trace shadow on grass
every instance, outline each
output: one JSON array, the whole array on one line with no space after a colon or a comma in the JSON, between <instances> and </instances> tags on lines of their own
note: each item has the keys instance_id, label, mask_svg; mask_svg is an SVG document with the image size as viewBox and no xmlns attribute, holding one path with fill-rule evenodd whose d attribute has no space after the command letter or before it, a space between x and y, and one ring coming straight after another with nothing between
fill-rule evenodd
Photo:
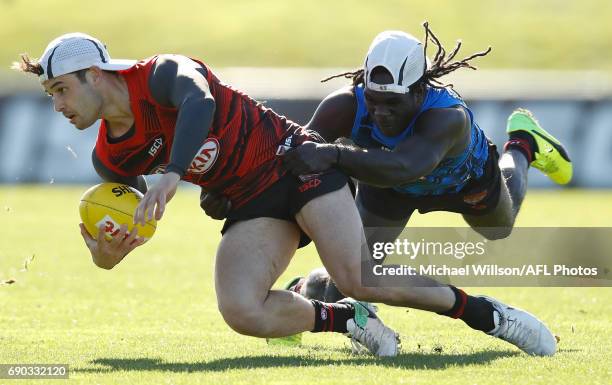
<instances>
[{"instance_id":1,"label":"shadow on grass","mask_svg":"<svg viewBox=\"0 0 612 385\"><path fill-rule=\"evenodd\" d=\"M338 359L330 358L312 358L296 356L271 356L267 355L224 358L215 360L198 362L166 362L158 358L100 358L90 361L91 364L105 366L102 368L93 368L75 369L74 372L89 373L101 373L119 371L153 371L176 372L219 372L231 369L246 369L292 367L310 367L337 365L367 365L422 370L435 370L450 367L487 364L493 360L521 355L519 352L497 351L485 351L469 354L440 354L410 353L402 354L397 357L380 359L372 357Z\"/></svg>"}]
</instances>

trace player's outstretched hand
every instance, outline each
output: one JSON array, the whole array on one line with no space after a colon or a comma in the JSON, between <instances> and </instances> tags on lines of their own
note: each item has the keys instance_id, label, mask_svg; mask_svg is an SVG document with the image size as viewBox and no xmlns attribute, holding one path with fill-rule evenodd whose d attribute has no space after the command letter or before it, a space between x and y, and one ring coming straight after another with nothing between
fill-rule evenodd
<instances>
[{"instance_id":1,"label":"player's outstretched hand","mask_svg":"<svg viewBox=\"0 0 612 385\"><path fill-rule=\"evenodd\" d=\"M207 215L212 218L218 220L226 218L227 214L231 208L231 203L229 199L223 195L219 195L214 193L202 191L200 198L200 205Z\"/></svg>"},{"instance_id":2,"label":"player's outstretched hand","mask_svg":"<svg viewBox=\"0 0 612 385\"><path fill-rule=\"evenodd\" d=\"M121 225L120 229L113 237L111 241L105 240L105 230L103 226L100 227L96 238L93 238L86 229L83 223L79 223L81 234L85 242L91 253L93 261L98 267L105 269L111 269L117 264L131 251L145 242L145 238L137 238L138 232L135 226L132 232L128 234L127 229L127 225Z\"/></svg>"},{"instance_id":3,"label":"player's outstretched hand","mask_svg":"<svg viewBox=\"0 0 612 385\"><path fill-rule=\"evenodd\" d=\"M134 219L134 224L139 224L144 226L146 222L152 219L154 214L157 221L158 221L162 218L166 205L175 194L180 177L177 173L169 172L162 176L158 182L148 190L135 210Z\"/></svg>"},{"instance_id":4,"label":"player's outstretched hand","mask_svg":"<svg viewBox=\"0 0 612 385\"><path fill-rule=\"evenodd\" d=\"M281 155L283 161L284 167L290 171L295 175L299 175L310 174L324 171L333 167L337 158L337 149L335 145L331 144L322 144L309 141L306 141L302 144L292 149Z\"/></svg>"}]
</instances>

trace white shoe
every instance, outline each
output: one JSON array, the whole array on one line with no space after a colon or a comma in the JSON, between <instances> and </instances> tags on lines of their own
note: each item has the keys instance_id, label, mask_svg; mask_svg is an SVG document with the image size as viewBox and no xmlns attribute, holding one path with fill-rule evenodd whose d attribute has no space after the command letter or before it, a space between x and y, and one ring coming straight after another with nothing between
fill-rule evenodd
<instances>
[{"instance_id":1,"label":"white shoe","mask_svg":"<svg viewBox=\"0 0 612 385\"><path fill-rule=\"evenodd\" d=\"M531 314L523 310L511 307L500 302L493 298L482 296L485 299L492 303L494 310L494 320L495 328L487 334L494 336L513 344L525 352L531 355L546 356L551 356L555 354L556 350L556 339L544 323Z\"/></svg>"},{"instance_id":2,"label":"white shoe","mask_svg":"<svg viewBox=\"0 0 612 385\"><path fill-rule=\"evenodd\" d=\"M400 340L398 334L384 324L376 314L376 308L371 304L354 300L355 299L347 298L339 302L345 302L352 303L355 309L355 317L347 321L348 336L352 339L353 353L359 353L366 349L376 356L383 357L396 357L400 349L399 344Z\"/></svg>"}]
</instances>

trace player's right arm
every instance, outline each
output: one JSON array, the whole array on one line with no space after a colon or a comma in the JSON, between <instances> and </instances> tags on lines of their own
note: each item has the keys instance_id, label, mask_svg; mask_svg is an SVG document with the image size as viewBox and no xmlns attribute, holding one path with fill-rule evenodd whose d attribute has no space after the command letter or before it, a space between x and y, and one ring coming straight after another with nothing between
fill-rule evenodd
<instances>
[{"instance_id":1,"label":"player's right arm","mask_svg":"<svg viewBox=\"0 0 612 385\"><path fill-rule=\"evenodd\" d=\"M144 239L137 237L137 229L135 226L132 232L127 235L127 227L125 224L121 225L120 230L111 241L106 241L104 229L101 225L95 238L87 231L83 223L79 223L81 234L92 256L92 260L96 266L107 270L111 269L135 248L144 243ZM135 188L144 194L147 190L146 182L143 176L131 177L122 176L107 168L98 158L94 149L92 156L92 162L95 170L102 179L107 182L113 182L125 184Z\"/></svg>"}]
</instances>

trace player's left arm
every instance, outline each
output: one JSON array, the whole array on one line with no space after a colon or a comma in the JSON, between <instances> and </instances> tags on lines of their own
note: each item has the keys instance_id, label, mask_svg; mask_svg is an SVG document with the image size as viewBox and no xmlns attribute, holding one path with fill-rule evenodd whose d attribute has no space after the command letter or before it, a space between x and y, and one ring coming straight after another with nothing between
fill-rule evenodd
<instances>
[{"instance_id":1,"label":"player's left arm","mask_svg":"<svg viewBox=\"0 0 612 385\"><path fill-rule=\"evenodd\" d=\"M211 94L206 77L206 70L198 63L184 56L176 55L160 55L154 65L149 80L149 88L154 99L162 105L179 109L170 157L170 161L164 174L157 184L151 187L137 208L134 217L134 222L144 224L146 215L148 219L152 218L154 212L156 220L160 220L164 212L166 203L171 199L175 192L179 181L186 171L201 145L208 135L210 126L213 120L215 108L215 102Z\"/></svg>"},{"instance_id":2,"label":"player's left arm","mask_svg":"<svg viewBox=\"0 0 612 385\"><path fill-rule=\"evenodd\" d=\"M365 183L382 187L393 187L411 182L432 172L444 158L457 151L457 147L464 148L466 144L464 138L469 134L470 122L465 109L461 107L446 108L430 110L421 115L416 123L414 133L398 145L391 151L380 149L367 149L354 146L339 146L340 160L336 167L353 177Z\"/></svg>"}]
</instances>

